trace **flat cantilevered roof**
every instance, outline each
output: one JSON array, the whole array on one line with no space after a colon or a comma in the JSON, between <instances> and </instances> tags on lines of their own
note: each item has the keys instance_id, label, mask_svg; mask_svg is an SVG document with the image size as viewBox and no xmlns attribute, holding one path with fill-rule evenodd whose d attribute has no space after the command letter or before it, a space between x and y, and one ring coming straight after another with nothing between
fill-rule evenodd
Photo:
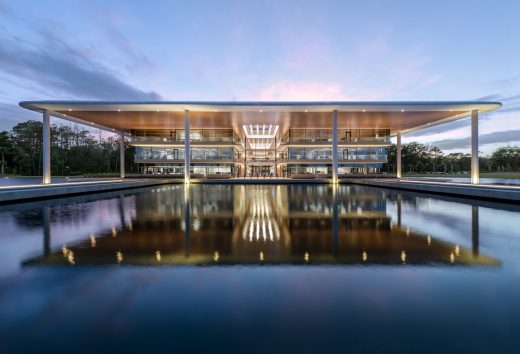
<instances>
[{"instance_id":1,"label":"flat cantilevered roof","mask_svg":"<svg viewBox=\"0 0 520 354\"><path fill-rule=\"evenodd\" d=\"M338 102L235 102L171 101L137 102L113 101L25 101L20 103L21 107L35 111L50 110L54 116L75 122L107 129L129 132L133 129L184 129L184 111L190 111L190 129L213 128L234 128L237 133L242 134L242 126L250 124L268 124L279 125L282 134L290 128L321 129L330 129L332 125L331 115L334 110L338 110L338 129L389 129L393 135L398 132L405 133L467 117L475 110L482 113L497 109L503 105L499 102L467 101L430 101Z\"/></svg>"}]
</instances>

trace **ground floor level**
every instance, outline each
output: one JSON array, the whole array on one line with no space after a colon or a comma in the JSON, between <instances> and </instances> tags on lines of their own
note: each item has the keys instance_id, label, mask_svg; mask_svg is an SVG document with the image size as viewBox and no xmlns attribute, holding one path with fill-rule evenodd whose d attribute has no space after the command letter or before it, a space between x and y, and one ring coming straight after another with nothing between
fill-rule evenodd
<instances>
[{"instance_id":1,"label":"ground floor level","mask_svg":"<svg viewBox=\"0 0 520 354\"><path fill-rule=\"evenodd\" d=\"M284 178L290 178L299 175L311 175L315 177L327 177L332 175L332 164L291 164L277 165L273 163L259 164L257 163L253 165L228 163L221 164L197 164L190 167L190 174L200 177L217 177L219 176L233 178L243 177ZM152 163L139 165L139 173L146 175L176 175L183 176L185 169L184 164ZM340 175L351 174L377 174L382 172L383 164L379 163L367 163L363 164L339 164L338 171Z\"/></svg>"}]
</instances>

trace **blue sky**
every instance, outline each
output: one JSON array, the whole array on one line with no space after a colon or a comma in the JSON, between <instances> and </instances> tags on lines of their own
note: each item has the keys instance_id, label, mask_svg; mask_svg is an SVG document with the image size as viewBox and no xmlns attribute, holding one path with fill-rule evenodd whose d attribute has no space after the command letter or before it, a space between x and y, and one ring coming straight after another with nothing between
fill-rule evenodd
<instances>
[{"instance_id":1,"label":"blue sky","mask_svg":"<svg viewBox=\"0 0 520 354\"><path fill-rule=\"evenodd\" d=\"M488 153L500 145L520 144L520 0L384 1L271 0L201 1L150 1L0 0L0 129L8 129L18 122L29 118L40 119L37 115L17 107L18 101L52 99L185 100L469 100L482 99L497 100L504 103L502 110L481 116L481 151ZM435 144L448 151L468 151L469 122L464 120L404 137L404 141L416 140Z\"/></svg>"}]
</instances>

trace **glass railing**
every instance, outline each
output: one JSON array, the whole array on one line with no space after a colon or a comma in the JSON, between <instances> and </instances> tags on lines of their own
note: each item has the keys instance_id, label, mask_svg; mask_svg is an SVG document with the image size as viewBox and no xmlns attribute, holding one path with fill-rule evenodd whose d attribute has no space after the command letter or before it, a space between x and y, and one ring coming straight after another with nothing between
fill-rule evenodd
<instances>
[{"instance_id":1,"label":"glass railing","mask_svg":"<svg viewBox=\"0 0 520 354\"><path fill-rule=\"evenodd\" d=\"M137 136L133 136L129 139L130 142L145 143L184 143L185 139L184 138L166 137L153 137ZM195 137L190 138L190 142L205 142L212 143L216 142L231 143L238 143L242 140L237 137L232 138L230 137L209 137L205 138Z\"/></svg>"},{"instance_id":2,"label":"glass railing","mask_svg":"<svg viewBox=\"0 0 520 354\"><path fill-rule=\"evenodd\" d=\"M135 155L135 160L185 160L185 153L183 149L156 147L137 147ZM189 157L193 160L239 160L243 155L232 148L213 148L201 149L193 148Z\"/></svg>"},{"instance_id":3,"label":"glass railing","mask_svg":"<svg viewBox=\"0 0 520 354\"><path fill-rule=\"evenodd\" d=\"M342 129L338 129L338 142L341 143L370 142L390 142L390 131L383 129L352 129L348 130ZM296 130L288 130L290 131L279 140L283 143L332 143L332 129L324 130L318 130L312 129L306 130L298 129Z\"/></svg>"}]
</instances>

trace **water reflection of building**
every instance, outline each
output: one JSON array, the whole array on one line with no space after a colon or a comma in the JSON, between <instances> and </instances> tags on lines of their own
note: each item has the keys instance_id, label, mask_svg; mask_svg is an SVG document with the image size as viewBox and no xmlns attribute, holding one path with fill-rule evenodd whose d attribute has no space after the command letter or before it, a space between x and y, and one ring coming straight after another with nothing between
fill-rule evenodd
<instances>
[{"instance_id":1,"label":"water reflection of building","mask_svg":"<svg viewBox=\"0 0 520 354\"><path fill-rule=\"evenodd\" d=\"M497 265L497 261L478 252L478 222L472 237L474 248L470 249L409 230L387 214L385 191L347 186L336 188L320 185L313 186L293 185L262 186L226 185L201 186L173 186L157 188L153 192L136 194L134 218L124 228L97 235L87 235L84 241L49 253L27 263L114 264L289 264L429 264L468 264ZM47 229L45 235L52 238L52 230Z\"/></svg>"}]
</instances>

